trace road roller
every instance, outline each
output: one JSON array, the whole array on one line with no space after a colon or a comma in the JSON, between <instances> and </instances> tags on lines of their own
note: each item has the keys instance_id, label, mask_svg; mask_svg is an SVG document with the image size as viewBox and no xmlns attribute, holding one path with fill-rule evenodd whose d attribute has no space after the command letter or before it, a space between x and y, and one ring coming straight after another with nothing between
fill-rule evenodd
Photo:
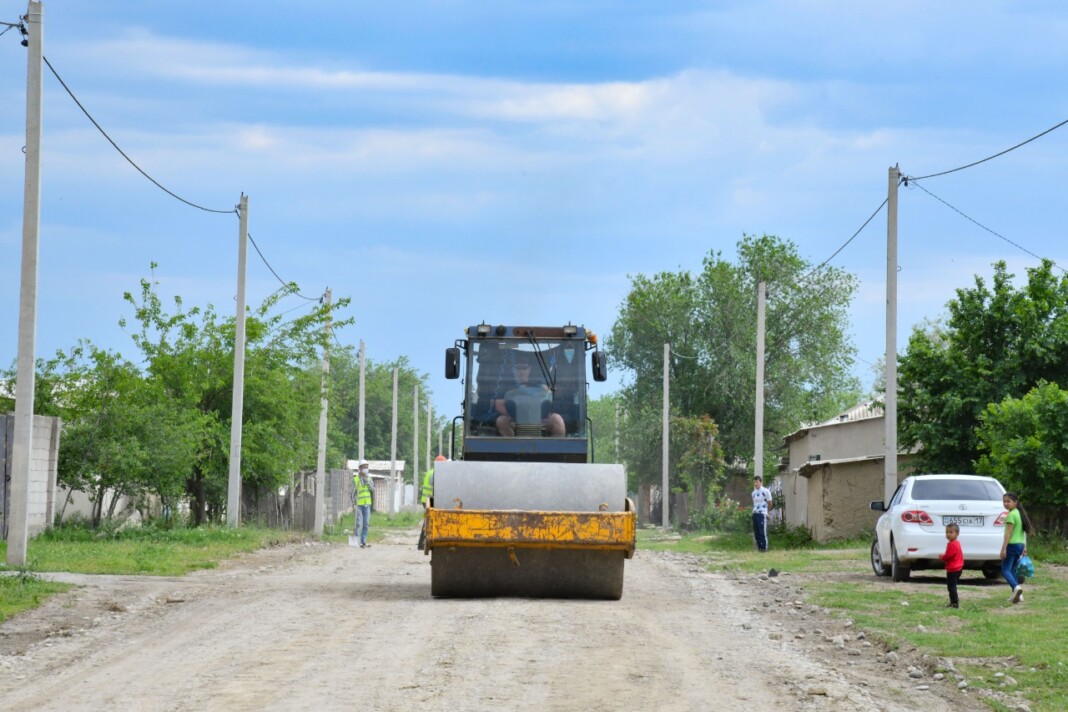
<instances>
[{"instance_id":1,"label":"road roller","mask_svg":"<svg viewBox=\"0 0 1068 712\"><path fill-rule=\"evenodd\" d=\"M617 600L622 597L625 560L632 557L635 546L635 512L627 493L625 466L596 462L591 420L587 416L587 364L595 382L607 379L605 353L598 348L596 336L581 326L516 326L483 324L466 328L465 337L446 350L445 377L464 383L463 411L452 422L452 460L435 463L431 498L425 505L424 553L431 557L431 594L436 597L483 597L506 596L605 599Z\"/></svg>"}]
</instances>

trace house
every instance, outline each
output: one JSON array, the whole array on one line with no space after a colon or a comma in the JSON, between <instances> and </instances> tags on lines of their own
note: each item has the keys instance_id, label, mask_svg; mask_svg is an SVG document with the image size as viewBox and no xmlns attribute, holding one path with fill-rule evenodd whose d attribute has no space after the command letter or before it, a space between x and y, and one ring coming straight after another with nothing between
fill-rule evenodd
<instances>
[{"instance_id":1,"label":"house","mask_svg":"<svg viewBox=\"0 0 1068 712\"><path fill-rule=\"evenodd\" d=\"M867 401L824 422L804 427L783 438L789 454L778 470L782 486L785 522L791 527L807 527L816 541L821 542L852 537L873 529L877 514L870 510L869 502L884 498L885 420L881 404ZM898 452L898 483L910 473L913 452Z\"/></svg>"}]
</instances>

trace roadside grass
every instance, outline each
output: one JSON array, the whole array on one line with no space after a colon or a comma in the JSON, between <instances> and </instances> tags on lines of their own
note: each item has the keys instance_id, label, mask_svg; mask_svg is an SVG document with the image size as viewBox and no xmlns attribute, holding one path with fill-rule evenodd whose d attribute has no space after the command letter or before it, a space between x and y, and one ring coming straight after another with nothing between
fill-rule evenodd
<instances>
[{"instance_id":1,"label":"roadside grass","mask_svg":"<svg viewBox=\"0 0 1068 712\"><path fill-rule=\"evenodd\" d=\"M952 658L957 671L964 675L970 688L985 688L1008 694L1022 693L1033 711L1068 709L1068 622L1068 548L1062 539L1034 537L1028 551L1036 563L1036 577L1025 584L1025 604L1015 606L1008 603L1009 589L1002 579L986 580L979 571L965 571L960 587L961 608L949 610L943 571L915 571L909 583L895 583L888 577L875 577L870 567L870 536L824 546L802 541L791 542L792 549L771 531L771 551L761 554L755 550L750 532L664 534L660 529L639 529L638 548L699 554L707 558L710 570L756 573L775 568L786 574L805 576L801 584L808 602L828 609L833 616L851 620L873 640L880 641L890 649L915 648L932 656ZM994 699L981 698L990 709L1010 710Z\"/></svg>"},{"instance_id":2,"label":"roadside grass","mask_svg":"<svg viewBox=\"0 0 1068 712\"><path fill-rule=\"evenodd\" d=\"M179 576L194 570L215 568L220 560L248 551L303 539L303 534L249 526L234 529L219 527L178 528L146 527L117 530L100 529L96 530L80 527L56 527L40 534L29 541L27 547L28 569L35 571L60 571L91 574L138 574L168 576ZM6 542L0 542L0 559L6 558Z\"/></svg>"},{"instance_id":3,"label":"roadside grass","mask_svg":"<svg viewBox=\"0 0 1068 712\"><path fill-rule=\"evenodd\" d=\"M404 511L391 515L379 512L372 512L368 533L368 541L374 543L382 540L390 530L409 529L419 528L423 519L423 512ZM324 528L323 541L347 543L349 535L353 534L354 524L354 512L343 513L337 524Z\"/></svg>"},{"instance_id":4,"label":"roadside grass","mask_svg":"<svg viewBox=\"0 0 1068 712\"><path fill-rule=\"evenodd\" d=\"M50 596L70 589L71 585L46 581L35 575L28 570L23 569L8 575L0 575L0 623L15 614L28 609L36 607L42 603Z\"/></svg>"}]
</instances>

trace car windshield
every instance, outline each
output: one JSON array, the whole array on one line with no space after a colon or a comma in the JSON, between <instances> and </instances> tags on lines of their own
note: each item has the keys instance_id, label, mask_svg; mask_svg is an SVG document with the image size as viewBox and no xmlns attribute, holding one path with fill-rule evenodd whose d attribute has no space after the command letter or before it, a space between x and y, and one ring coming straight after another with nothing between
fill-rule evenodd
<instances>
[{"instance_id":1,"label":"car windshield","mask_svg":"<svg viewBox=\"0 0 1068 712\"><path fill-rule=\"evenodd\" d=\"M1003 493L994 481L979 479L931 479L929 480L917 480L914 484L911 495L913 500L952 500L975 501L1001 501Z\"/></svg>"}]
</instances>

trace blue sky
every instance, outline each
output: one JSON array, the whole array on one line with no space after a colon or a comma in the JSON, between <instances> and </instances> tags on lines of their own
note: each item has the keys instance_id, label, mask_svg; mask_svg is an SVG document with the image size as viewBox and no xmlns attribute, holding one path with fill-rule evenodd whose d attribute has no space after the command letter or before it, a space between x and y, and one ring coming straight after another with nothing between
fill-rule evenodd
<instances>
[{"instance_id":1,"label":"blue sky","mask_svg":"<svg viewBox=\"0 0 1068 712\"><path fill-rule=\"evenodd\" d=\"M905 174L923 175L959 166L1003 150L1068 118L1064 71L1068 63L1068 8L1057 2L836 3L826 2L337 2L46 1L45 55L93 116L143 169L175 193L206 208L229 209L248 193L251 233L273 268L308 294L350 295L356 324L338 335L343 344L366 342L369 358L383 362L403 354L431 377L436 411L453 415L462 394L441 376L444 351L470 322L579 323L607 335L633 275L699 267L713 248L732 258L741 235L770 233L795 242L804 258L819 264L841 246L887 196L887 169L898 162ZM121 299L157 261L162 292L230 313L235 292L237 219L188 208L143 179L98 133L45 69L37 352L45 356L85 338L133 357L132 344L117 322L129 313ZM1068 267L1060 210L1068 168L1067 126L994 161L923 185L1004 238ZM1018 275L1038 260L959 216L916 188L901 188L899 221L899 343L902 349L913 324L941 315L953 292L1003 258ZM26 59L15 32L0 39L0 364L15 360L22 219ZM884 349L885 211L831 262L861 278L851 313L859 376L866 386ZM250 250L248 301L255 305L279 283ZM0 0L0 20L15 22L27 4Z\"/></svg>"}]
</instances>

